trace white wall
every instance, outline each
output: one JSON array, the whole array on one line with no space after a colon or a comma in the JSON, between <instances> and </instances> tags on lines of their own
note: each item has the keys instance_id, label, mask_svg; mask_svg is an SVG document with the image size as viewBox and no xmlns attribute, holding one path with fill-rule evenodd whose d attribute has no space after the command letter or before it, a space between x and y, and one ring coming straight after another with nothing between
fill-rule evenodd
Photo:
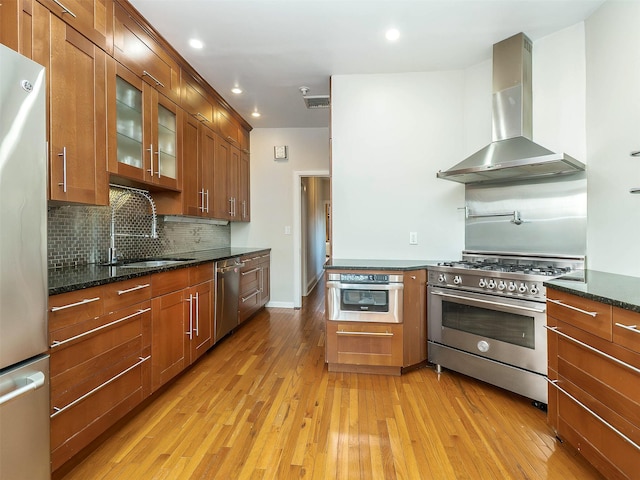
<instances>
[{"instance_id":1,"label":"white wall","mask_svg":"<svg viewBox=\"0 0 640 480\"><path fill-rule=\"evenodd\" d=\"M293 231L289 234L285 234L285 227L294 228L294 171L308 171L329 170L329 128L258 129L251 131L251 157L250 162L251 184L250 196L251 204L251 223L231 223L231 245L235 247L272 247L271 268L271 298L269 306L293 307L294 298L294 276ZM289 159L285 161L273 161L273 147L277 145L287 145L289 149Z\"/></svg>"},{"instance_id":2,"label":"white wall","mask_svg":"<svg viewBox=\"0 0 640 480\"><path fill-rule=\"evenodd\" d=\"M640 195L631 195L628 188L640 186L640 158L629 157L629 152L640 150L640 28L640 2L620 1L609 0L586 21L587 93L587 144L589 159L588 178L588 264L591 269L636 276L640 276Z\"/></svg>"},{"instance_id":3,"label":"white wall","mask_svg":"<svg viewBox=\"0 0 640 480\"><path fill-rule=\"evenodd\" d=\"M436 179L436 172L462 160L463 152L464 75L462 71L447 72L368 75L336 75L332 77L332 175L333 257L347 259L458 259L463 246L464 232L463 215L455 209L464 205L464 189L456 184ZM418 245L409 245L409 232L418 232Z\"/></svg>"}]
</instances>

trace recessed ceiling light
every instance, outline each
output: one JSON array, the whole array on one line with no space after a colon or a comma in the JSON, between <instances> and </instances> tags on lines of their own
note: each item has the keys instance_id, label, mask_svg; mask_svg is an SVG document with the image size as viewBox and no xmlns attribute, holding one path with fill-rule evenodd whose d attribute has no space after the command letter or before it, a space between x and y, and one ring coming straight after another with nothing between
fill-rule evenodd
<instances>
[{"instance_id":1,"label":"recessed ceiling light","mask_svg":"<svg viewBox=\"0 0 640 480\"><path fill-rule=\"evenodd\" d=\"M256 118L261 116L261 114L257 111L255 111L251 113L251 116Z\"/></svg>"},{"instance_id":2,"label":"recessed ceiling light","mask_svg":"<svg viewBox=\"0 0 640 480\"><path fill-rule=\"evenodd\" d=\"M400 33L397 29L393 28L390 29L386 31L385 37L390 41L395 41L399 39Z\"/></svg>"},{"instance_id":3,"label":"recessed ceiling light","mask_svg":"<svg viewBox=\"0 0 640 480\"><path fill-rule=\"evenodd\" d=\"M204 43L200 40L195 38L193 38L189 40L189 45L193 48L197 49L201 49L204 47Z\"/></svg>"},{"instance_id":4,"label":"recessed ceiling light","mask_svg":"<svg viewBox=\"0 0 640 480\"><path fill-rule=\"evenodd\" d=\"M231 92L235 94L241 94L243 92L241 88L237 87L235 87L231 89Z\"/></svg>"}]
</instances>

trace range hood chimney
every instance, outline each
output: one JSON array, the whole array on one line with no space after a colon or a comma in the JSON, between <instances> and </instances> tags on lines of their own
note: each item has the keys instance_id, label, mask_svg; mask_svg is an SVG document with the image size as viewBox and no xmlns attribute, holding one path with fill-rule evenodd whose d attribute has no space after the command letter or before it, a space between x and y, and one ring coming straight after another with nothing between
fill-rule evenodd
<instances>
[{"instance_id":1,"label":"range hood chimney","mask_svg":"<svg viewBox=\"0 0 640 480\"><path fill-rule=\"evenodd\" d=\"M532 141L532 84L531 80L532 50L532 42L523 32L493 45L493 95L492 100L493 116L492 143L472 155L448 170L438 172L436 177L463 183L502 182L556 175L569 174L584 171L586 165L564 153L555 153L537 144Z\"/></svg>"}]
</instances>

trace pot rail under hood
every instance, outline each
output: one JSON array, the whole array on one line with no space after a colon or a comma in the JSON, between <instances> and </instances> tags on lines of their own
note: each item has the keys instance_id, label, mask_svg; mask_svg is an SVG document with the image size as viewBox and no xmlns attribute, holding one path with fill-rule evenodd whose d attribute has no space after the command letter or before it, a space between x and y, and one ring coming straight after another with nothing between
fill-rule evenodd
<instances>
[{"instance_id":1,"label":"pot rail under hood","mask_svg":"<svg viewBox=\"0 0 640 480\"><path fill-rule=\"evenodd\" d=\"M523 32L493 45L493 95L492 99L493 117L493 142L448 170L438 172L436 177L463 183L469 183L509 181L553 175L569 174L585 170L585 164L564 153L555 153L539 145L532 141L532 88L531 83L532 45L530 40Z\"/></svg>"}]
</instances>

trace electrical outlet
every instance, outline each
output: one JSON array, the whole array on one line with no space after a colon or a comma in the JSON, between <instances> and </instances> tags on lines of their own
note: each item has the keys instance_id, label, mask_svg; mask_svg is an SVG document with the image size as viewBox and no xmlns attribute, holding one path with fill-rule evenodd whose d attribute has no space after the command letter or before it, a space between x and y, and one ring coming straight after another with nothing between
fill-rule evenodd
<instances>
[{"instance_id":1,"label":"electrical outlet","mask_svg":"<svg viewBox=\"0 0 640 480\"><path fill-rule=\"evenodd\" d=\"M417 232L410 232L409 235L409 244L412 245L417 245L418 243L418 236Z\"/></svg>"},{"instance_id":2,"label":"electrical outlet","mask_svg":"<svg viewBox=\"0 0 640 480\"><path fill-rule=\"evenodd\" d=\"M287 235L291 235L291 226L285 226L284 229L284 234Z\"/></svg>"}]
</instances>

